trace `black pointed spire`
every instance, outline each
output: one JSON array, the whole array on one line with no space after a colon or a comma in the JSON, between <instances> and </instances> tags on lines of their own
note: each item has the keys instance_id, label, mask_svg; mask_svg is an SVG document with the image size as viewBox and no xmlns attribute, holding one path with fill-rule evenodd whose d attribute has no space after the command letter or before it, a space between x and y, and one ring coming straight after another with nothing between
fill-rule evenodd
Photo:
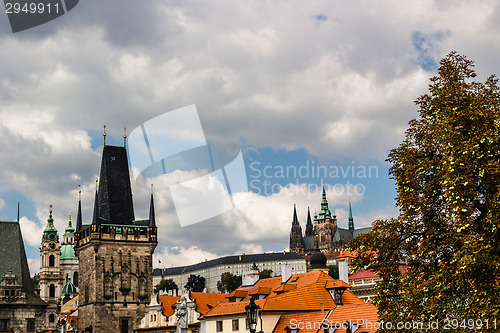
<instances>
[{"instance_id":1,"label":"black pointed spire","mask_svg":"<svg viewBox=\"0 0 500 333\"><path fill-rule=\"evenodd\" d=\"M151 199L150 203L149 222L149 227L156 227L155 214L154 206L153 189L153 185L151 185Z\"/></svg>"},{"instance_id":2,"label":"black pointed spire","mask_svg":"<svg viewBox=\"0 0 500 333\"><path fill-rule=\"evenodd\" d=\"M79 190L79 199L77 215L76 230L76 232L80 232L82 228L82 221L81 204L81 190Z\"/></svg>"},{"instance_id":3,"label":"black pointed spire","mask_svg":"<svg viewBox=\"0 0 500 333\"><path fill-rule=\"evenodd\" d=\"M125 147L109 146L105 145L103 149L103 153L99 181L99 186L95 202L93 224L109 224L126 225L133 224L134 218L134 214L127 153Z\"/></svg>"},{"instance_id":4,"label":"black pointed spire","mask_svg":"<svg viewBox=\"0 0 500 333\"><path fill-rule=\"evenodd\" d=\"M308 206L308 211L306 227L306 232L305 230L306 235L305 235L306 237L310 236L314 236L314 229L311 218L310 211L309 207Z\"/></svg>"},{"instance_id":5,"label":"black pointed spire","mask_svg":"<svg viewBox=\"0 0 500 333\"><path fill-rule=\"evenodd\" d=\"M297 216L296 207L294 203L294 211L292 224L299 224L299 222Z\"/></svg>"}]
</instances>

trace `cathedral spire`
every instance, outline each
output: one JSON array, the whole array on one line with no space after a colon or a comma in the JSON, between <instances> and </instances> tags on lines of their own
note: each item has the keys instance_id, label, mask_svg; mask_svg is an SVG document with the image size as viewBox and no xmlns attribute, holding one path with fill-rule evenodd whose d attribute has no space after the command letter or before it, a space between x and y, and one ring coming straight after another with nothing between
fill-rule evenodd
<instances>
[{"instance_id":1,"label":"cathedral spire","mask_svg":"<svg viewBox=\"0 0 500 333\"><path fill-rule=\"evenodd\" d=\"M294 225L295 224L299 224L298 218L297 217L296 206L294 203L294 211L292 224Z\"/></svg>"},{"instance_id":2,"label":"cathedral spire","mask_svg":"<svg viewBox=\"0 0 500 333\"><path fill-rule=\"evenodd\" d=\"M151 199L150 203L149 222L149 227L156 227L155 214L154 206L153 189L153 184L151 184Z\"/></svg>"},{"instance_id":3,"label":"cathedral spire","mask_svg":"<svg viewBox=\"0 0 500 333\"><path fill-rule=\"evenodd\" d=\"M309 206L308 208L307 220L306 227L305 235L306 237L311 236L315 235L314 234L314 227L312 223L310 212Z\"/></svg>"},{"instance_id":4,"label":"cathedral spire","mask_svg":"<svg viewBox=\"0 0 500 333\"><path fill-rule=\"evenodd\" d=\"M354 231L354 223L352 214L351 203L349 199L349 209L348 226L349 230L353 235Z\"/></svg>"},{"instance_id":5,"label":"cathedral spire","mask_svg":"<svg viewBox=\"0 0 500 333\"><path fill-rule=\"evenodd\" d=\"M331 213L328 207L328 202L326 198L326 193L325 188L323 185L322 197L321 206L321 210L317 219L319 219L319 220L328 218L331 219Z\"/></svg>"}]
</instances>

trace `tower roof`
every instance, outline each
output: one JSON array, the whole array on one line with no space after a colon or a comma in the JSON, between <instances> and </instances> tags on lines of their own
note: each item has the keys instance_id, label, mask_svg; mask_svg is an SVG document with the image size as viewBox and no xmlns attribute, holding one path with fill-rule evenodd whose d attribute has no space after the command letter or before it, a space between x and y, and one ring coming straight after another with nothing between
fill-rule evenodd
<instances>
[{"instance_id":1,"label":"tower roof","mask_svg":"<svg viewBox=\"0 0 500 333\"><path fill-rule=\"evenodd\" d=\"M20 225L18 222L6 222L0 221L0 233L2 236L2 240L0 243L0 279L5 275L11 273L16 276L22 291L26 292L26 299L25 301L27 305L37 305L46 306L46 303L41 300L39 296L34 293L34 284L32 279L31 279L26 255Z\"/></svg>"},{"instance_id":2,"label":"tower roof","mask_svg":"<svg viewBox=\"0 0 500 333\"><path fill-rule=\"evenodd\" d=\"M292 224L299 224L298 218L297 217L296 206L294 203L294 208L293 219Z\"/></svg>"},{"instance_id":3,"label":"tower roof","mask_svg":"<svg viewBox=\"0 0 500 333\"><path fill-rule=\"evenodd\" d=\"M125 147L109 146L105 145L103 151L98 192L97 192L95 212L92 224L113 224L126 225L133 224L134 218L134 214L127 154Z\"/></svg>"},{"instance_id":4,"label":"tower roof","mask_svg":"<svg viewBox=\"0 0 500 333\"><path fill-rule=\"evenodd\" d=\"M42 237L42 241L57 241L58 239L58 234L57 230L54 225L54 221L52 217L52 205L50 205L49 217L47 220L47 225L43 233Z\"/></svg>"},{"instance_id":5,"label":"tower roof","mask_svg":"<svg viewBox=\"0 0 500 333\"><path fill-rule=\"evenodd\" d=\"M71 215L70 215L68 223L68 225L65 230L65 235L67 235L74 234L75 230L75 229L72 225Z\"/></svg>"},{"instance_id":6,"label":"tower roof","mask_svg":"<svg viewBox=\"0 0 500 333\"><path fill-rule=\"evenodd\" d=\"M63 286L62 291L62 295L74 295L78 293L76 288L75 286L70 280L69 276L68 275L66 284Z\"/></svg>"},{"instance_id":7,"label":"tower roof","mask_svg":"<svg viewBox=\"0 0 500 333\"><path fill-rule=\"evenodd\" d=\"M326 192L324 186L323 187L322 197L321 206L321 210L316 219L320 220L328 218L332 219L331 213L328 207L328 202L326 198Z\"/></svg>"}]
</instances>

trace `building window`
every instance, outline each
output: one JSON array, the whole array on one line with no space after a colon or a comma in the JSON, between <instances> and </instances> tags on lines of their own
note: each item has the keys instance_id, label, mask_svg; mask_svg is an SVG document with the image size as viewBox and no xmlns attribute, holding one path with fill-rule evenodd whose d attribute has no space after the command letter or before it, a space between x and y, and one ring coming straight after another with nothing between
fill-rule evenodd
<instances>
[{"instance_id":1,"label":"building window","mask_svg":"<svg viewBox=\"0 0 500 333\"><path fill-rule=\"evenodd\" d=\"M27 331L34 331L35 329L35 319L27 319Z\"/></svg>"},{"instance_id":2,"label":"building window","mask_svg":"<svg viewBox=\"0 0 500 333\"><path fill-rule=\"evenodd\" d=\"M54 255L50 255L49 258L49 267L54 267L55 265L55 259Z\"/></svg>"},{"instance_id":3,"label":"building window","mask_svg":"<svg viewBox=\"0 0 500 333\"><path fill-rule=\"evenodd\" d=\"M9 319L0 319L0 332L7 332L9 329Z\"/></svg>"},{"instance_id":4,"label":"building window","mask_svg":"<svg viewBox=\"0 0 500 333\"><path fill-rule=\"evenodd\" d=\"M54 323L55 321L55 316L54 314L50 314L49 317L49 323Z\"/></svg>"},{"instance_id":5,"label":"building window","mask_svg":"<svg viewBox=\"0 0 500 333\"><path fill-rule=\"evenodd\" d=\"M49 288L49 297L55 297L55 288L54 284L51 284Z\"/></svg>"},{"instance_id":6,"label":"building window","mask_svg":"<svg viewBox=\"0 0 500 333\"><path fill-rule=\"evenodd\" d=\"M75 271L73 274L73 284L76 286L74 287L78 287L78 272Z\"/></svg>"},{"instance_id":7,"label":"building window","mask_svg":"<svg viewBox=\"0 0 500 333\"><path fill-rule=\"evenodd\" d=\"M239 329L239 319L235 319L233 320L232 321L232 330L234 331L238 331Z\"/></svg>"},{"instance_id":8,"label":"building window","mask_svg":"<svg viewBox=\"0 0 500 333\"><path fill-rule=\"evenodd\" d=\"M128 333L129 331L128 325L129 321L130 320L122 318L120 321L121 325L121 329L120 332L123 333Z\"/></svg>"},{"instance_id":9,"label":"building window","mask_svg":"<svg viewBox=\"0 0 500 333\"><path fill-rule=\"evenodd\" d=\"M222 332L223 330L223 322L221 321L217 321L216 324L216 331L218 332Z\"/></svg>"}]
</instances>

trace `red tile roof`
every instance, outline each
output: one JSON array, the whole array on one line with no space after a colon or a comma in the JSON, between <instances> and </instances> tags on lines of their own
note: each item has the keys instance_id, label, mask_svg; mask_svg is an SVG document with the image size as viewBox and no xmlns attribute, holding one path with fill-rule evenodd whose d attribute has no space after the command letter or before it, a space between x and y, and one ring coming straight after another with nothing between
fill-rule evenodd
<instances>
[{"instance_id":1,"label":"red tile roof","mask_svg":"<svg viewBox=\"0 0 500 333\"><path fill-rule=\"evenodd\" d=\"M373 269L367 269L365 270L361 270L351 275L350 275L348 279L351 280L365 278L370 278L379 277L379 275L375 273L374 273ZM400 270L401 274L404 274L408 268L408 266L402 265L399 266L399 272Z\"/></svg>"},{"instance_id":2,"label":"red tile roof","mask_svg":"<svg viewBox=\"0 0 500 333\"><path fill-rule=\"evenodd\" d=\"M164 295L159 295L158 298L158 303L162 303L163 312L163 316L164 315L168 317L174 314L175 312L175 308L176 302L182 297L178 296Z\"/></svg>"},{"instance_id":3,"label":"red tile roof","mask_svg":"<svg viewBox=\"0 0 500 333\"><path fill-rule=\"evenodd\" d=\"M225 300L226 294L209 293L195 292L191 292L189 296L193 300L195 300L196 306L196 311L200 313L202 316L206 313L212 308L216 306L221 301Z\"/></svg>"},{"instance_id":4,"label":"red tile roof","mask_svg":"<svg viewBox=\"0 0 500 333\"><path fill-rule=\"evenodd\" d=\"M248 290L249 295L254 293L254 291L265 286L271 288L271 293L264 299L255 301L261 308L263 312L270 311L316 311L322 308L334 308L335 304L329 292L326 288L327 284L331 286L338 282L322 271L315 271L307 273L295 274L283 285L281 277L271 278L260 280L252 287L237 288ZM249 304L250 296L246 296L241 302L230 302L226 299L205 314L204 318L245 313L244 307ZM343 304L363 303L363 301L356 296L351 291L346 290L342 297Z\"/></svg>"},{"instance_id":5,"label":"red tile roof","mask_svg":"<svg viewBox=\"0 0 500 333\"><path fill-rule=\"evenodd\" d=\"M365 332L372 333L376 332L378 316L376 307L370 303L359 303L335 307L329 311L319 311L297 314L290 314L282 316L274 328L273 333L287 333L286 328L295 329L299 329L299 333L311 333L322 332L324 328L328 325L333 328L337 328L334 333L346 333L346 329L349 324L361 324L356 332Z\"/></svg>"},{"instance_id":6,"label":"red tile roof","mask_svg":"<svg viewBox=\"0 0 500 333\"><path fill-rule=\"evenodd\" d=\"M300 333L316 333L320 329L323 322L328 315L332 311L318 311L316 312L311 312L299 314L295 314L285 315L281 317L273 330L273 333L287 333L287 327L291 329L298 329L300 324L301 328L300 329Z\"/></svg>"},{"instance_id":7,"label":"red tile roof","mask_svg":"<svg viewBox=\"0 0 500 333\"><path fill-rule=\"evenodd\" d=\"M203 315L222 301L226 299L226 294L207 293L197 292L190 292L189 297L191 300L195 300L196 307L196 311ZM163 311L163 315L170 316L174 314L177 301L180 300L181 296L159 295L157 301L162 303Z\"/></svg>"}]
</instances>

